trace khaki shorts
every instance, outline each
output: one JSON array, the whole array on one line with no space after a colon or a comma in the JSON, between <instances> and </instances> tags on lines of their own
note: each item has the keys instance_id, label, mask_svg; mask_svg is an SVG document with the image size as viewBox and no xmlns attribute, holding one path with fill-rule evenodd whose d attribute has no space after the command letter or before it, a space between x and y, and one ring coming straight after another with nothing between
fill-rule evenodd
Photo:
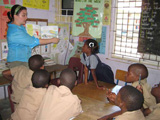
<instances>
[{"instance_id":1,"label":"khaki shorts","mask_svg":"<svg viewBox=\"0 0 160 120\"><path fill-rule=\"evenodd\" d=\"M27 67L28 67L28 63L26 62L15 61L13 62L8 62L7 65L10 69L11 68L18 66L23 65Z\"/></svg>"}]
</instances>

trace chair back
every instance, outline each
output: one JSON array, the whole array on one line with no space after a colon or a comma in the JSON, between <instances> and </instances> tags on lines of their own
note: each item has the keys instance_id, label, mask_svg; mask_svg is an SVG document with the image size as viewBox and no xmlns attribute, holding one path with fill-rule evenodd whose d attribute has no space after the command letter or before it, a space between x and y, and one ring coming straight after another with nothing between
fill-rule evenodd
<instances>
[{"instance_id":1,"label":"chair back","mask_svg":"<svg viewBox=\"0 0 160 120\"><path fill-rule=\"evenodd\" d=\"M12 89L10 84L8 87L8 93L10 104L12 114L14 111L14 104L12 100L11 99Z\"/></svg>"},{"instance_id":2,"label":"chair back","mask_svg":"<svg viewBox=\"0 0 160 120\"><path fill-rule=\"evenodd\" d=\"M82 83L83 81L83 73L84 67L82 63L80 62L80 58L76 57L71 57L69 61L69 66L68 67L74 71L75 71L75 72L77 75L77 81L78 83Z\"/></svg>"},{"instance_id":3,"label":"chair back","mask_svg":"<svg viewBox=\"0 0 160 120\"><path fill-rule=\"evenodd\" d=\"M115 79L117 80L116 84L118 85L119 81L121 81L125 82L125 85L127 85L127 82L125 81L125 77L127 73L128 72L123 70L117 69L116 72Z\"/></svg>"}]
</instances>

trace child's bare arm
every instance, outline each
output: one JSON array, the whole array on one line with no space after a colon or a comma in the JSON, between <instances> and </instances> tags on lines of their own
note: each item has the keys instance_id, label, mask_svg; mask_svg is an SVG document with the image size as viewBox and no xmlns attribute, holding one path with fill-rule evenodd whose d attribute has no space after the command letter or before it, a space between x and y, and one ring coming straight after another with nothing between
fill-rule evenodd
<instances>
[{"instance_id":1,"label":"child's bare arm","mask_svg":"<svg viewBox=\"0 0 160 120\"><path fill-rule=\"evenodd\" d=\"M107 90L106 94L107 98L111 104L112 103L115 104L116 94L112 92L111 92L110 88L109 90Z\"/></svg>"},{"instance_id":2,"label":"child's bare arm","mask_svg":"<svg viewBox=\"0 0 160 120\"><path fill-rule=\"evenodd\" d=\"M148 107L146 110L145 108L143 112L144 116L148 116L151 112L151 111Z\"/></svg>"},{"instance_id":3,"label":"child's bare arm","mask_svg":"<svg viewBox=\"0 0 160 120\"><path fill-rule=\"evenodd\" d=\"M84 82L86 86L88 84L87 79L88 81L88 69L85 65L84 68L84 76L85 74Z\"/></svg>"},{"instance_id":4,"label":"child's bare arm","mask_svg":"<svg viewBox=\"0 0 160 120\"><path fill-rule=\"evenodd\" d=\"M11 72L9 68L8 70L4 70L2 73L3 76L7 79L11 81L13 80L13 75L12 77Z\"/></svg>"},{"instance_id":5,"label":"child's bare arm","mask_svg":"<svg viewBox=\"0 0 160 120\"><path fill-rule=\"evenodd\" d=\"M111 114L104 116L96 120L112 120L112 118L121 114L123 113L120 111L116 111L118 112L115 112Z\"/></svg>"},{"instance_id":6,"label":"child's bare arm","mask_svg":"<svg viewBox=\"0 0 160 120\"><path fill-rule=\"evenodd\" d=\"M106 90L105 89L105 87L103 86L99 86L97 78L95 71L95 69L91 69L91 73L95 83L97 88L100 89Z\"/></svg>"}]
</instances>

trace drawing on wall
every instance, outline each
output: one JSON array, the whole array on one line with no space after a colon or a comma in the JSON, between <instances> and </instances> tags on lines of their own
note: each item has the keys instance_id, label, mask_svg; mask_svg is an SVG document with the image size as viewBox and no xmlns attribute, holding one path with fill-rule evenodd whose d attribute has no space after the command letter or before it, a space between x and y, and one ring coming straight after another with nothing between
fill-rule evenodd
<instances>
[{"instance_id":1,"label":"drawing on wall","mask_svg":"<svg viewBox=\"0 0 160 120\"><path fill-rule=\"evenodd\" d=\"M76 57L80 58L80 56L82 52L82 48L84 44L84 42L80 42L78 40L75 44L75 45L71 53L67 59L67 63L68 63L70 58L72 57Z\"/></svg>"},{"instance_id":2,"label":"drawing on wall","mask_svg":"<svg viewBox=\"0 0 160 120\"><path fill-rule=\"evenodd\" d=\"M17 0L0 0L0 5L7 5L8 6L15 5L16 1Z\"/></svg>"},{"instance_id":3,"label":"drawing on wall","mask_svg":"<svg viewBox=\"0 0 160 120\"><path fill-rule=\"evenodd\" d=\"M50 25L54 25L58 26L58 36L60 40L58 44L54 44L52 45L51 43L51 53L53 57L52 57L55 61L55 62L59 64L64 64L62 65L66 64L66 59L69 55L73 48L72 44L70 44L69 39L70 29L69 24L48 24Z\"/></svg>"},{"instance_id":4,"label":"drawing on wall","mask_svg":"<svg viewBox=\"0 0 160 120\"><path fill-rule=\"evenodd\" d=\"M8 27L7 24L7 23L9 20L7 16L7 12L10 11L10 7L6 6L0 6L0 39L6 39L7 31L8 28L6 27Z\"/></svg>"},{"instance_id":5,"label":"drawing on wall","mask_svg":"<svg viewBox=\"0 0 160 120\"><path fill-rule=\"evenodd\" d=\"M73 28L72 35L75 36L84 37L99 38L101 37L102 25L103 8L103 2L102 0L92 1L81 1L75 0L74 3L74 9L73 24Z\"/></svg>"},{"instance_id":6,"label":"drawing on wall","mask_svg":"<svg viewBox=\"0 0 160 120\"><path fill-rule=\"evenodd\" d=\"M103 21L103 25L110 25L111 13L111 2L113 1L109 0L104 0L104 8Z\"/></svg>"},{"instance_id":7,"label":"drawing on wall","mask_svg":"<svg viewBox=\"0 0 160 120\"><path fill-rule=\"evenodd\" d=\"M89 31L89 27L91 27L91 26L95 28L97 28L99 23L100 23L99 19L97 17L98 15L96 10L98 10L98 8L95 8L91 5L86 5L86 7L84 8L80 8L80 12L76 14L80 16L79 17L76 21L75 19L76 25L78 27L83 27L84 29L84 31L77 36L85 36L92 37L92 35L90 35Z\"/></svg>"},{"instance_id":8,"label":"drawing on wall","mask_svg":"<svg viewBox=\"0 0 160 120\"><path fill-rule=\"evenodd\" d=\"M23 0L23 6L27 7L32 8L42 9L49 10L49 0Z\"/></svg>"},{"instance_id":9,"label":"drawing on wall","mask_svg":"<svg viewBox=\"0 0 160 120\"><path fill-rule=\"evenodd\" d=\"M8 50L8 46L7 42L3 42L1 43L2 53L2 59L7 59Z\"/></svg>"}]
</instances>

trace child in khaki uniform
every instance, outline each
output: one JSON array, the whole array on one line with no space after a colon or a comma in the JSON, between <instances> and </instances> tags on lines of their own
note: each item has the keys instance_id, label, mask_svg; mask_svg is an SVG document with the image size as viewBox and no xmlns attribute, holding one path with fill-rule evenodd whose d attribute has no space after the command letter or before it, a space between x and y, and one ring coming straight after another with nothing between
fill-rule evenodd
<instances>
[{"instance_id":1,"label":"child in khaki uniform","mask_svg":"<svg viewBox=\"0 0 160 120\"><path fill-rule=\"evenodd\" d=\"M148 70L146 66L142 64L138 63L133 63L135 64L131 64L128 68L128 72L126 76L126 82L131 83L132 83L132 86L137 88L138 87L143 87L141 88L145 91L143 91L144 100L143 107L146 108L147 108L153 105L156 105L156 101L155 97L151 94L151 88L148 84L146 79L148 76ZM115 103L116 94L112 92L109 89L107 92L107 97L110 102ZM99 119L99 120L103 120L105 118L111 118L120 114L121 114L121 111L118 111L113 114L107 115Z\"/></svg>"},{"instance_id":2,"label":"child in khaki uniform","mask_svg":"<svg viewBox=\"0 0 160 120\"><path fill-rule=\"evenodd\" d=\"M59 87L52 85L50 85L47 91L41 104L37 113L36 118L35 120L69 120L69 119L78 115L82 112L81 102L77 96L78 95L73 95L73 93L71 91L77 83L76 78L75 72L72 70L68 68L64 70L63 70L60 75L60 79L57 81L61 84L60 85Z\"/></svg>"},{"instance_id":3,"label":"child in khaki uniform","mask_svg":"<svg viewBox=\"0 0 160 120\"><path fill-rule=\"evenodd\" d=\"M154 97L156 98L157 104L149 107L150 108L145 109L144 111L145 117L146 115L146 120L160 120L160 114L159 116L160 110L160 84L157 84L159 85L155 85L152 89L151 92Z\"/></svg>"},{"instance_id":4,"label":"child in khaki uniform","mask_svg":"<svg viewBox=\"0 0 160 120\"><path fill-rule=\"evenodd\" d=\"M153 105L156 105L156 101L155 97L151 94L151 88L147 82L148 72L147 67L145 65L138 63L134 63L136 64L131 64L128 68L128 72L126 76L126 82L131 83L132 83L132 86L137 88L138 87L142 87L143 91L144 101L143 107L146 108L147 108ZM107 91L107 98L113 102L113 104L116 97L116 94L112 93L111 91Z\"/></svg>"},{"instance_id":5,"label":"child in khaki uniform","mask_svg":"<svg viewBox=\"0 0 160 120\"><path fill-rule=\"evenodd\" d=\"M127 85L123 87L122 87L119 92L116 98L115 103L115 104L121 108L121 110L122 114L117 116L116 118L115 116L115 120L145 120L145 118L141 110L140 109L142 108L143 102L144 101L143 94L135 88L131 86Z\"/></svg>"},{"instance_id":6,"label":"child in khaki uniform","mask_svg":"<svg viewBox=\"0 0 160 120\"><path fill-rule=\"evenodd\" d=\"M3 71L2 75L8 79L11 79L11 75L12 77L13 75L12 88L13 93L11 95L11 99L14 103L14 107L15 109L17 105L18 105L21 98L23 94L25 88L29 86L32 86L31 77L34 71L41 69L44 69L44 60L42 56L40 55L35 55L31 57L30 57L28 62L29 64L29 68L25 66L21 65L22 66L19 66Z\"/></svg>"},{"instance_id":7,"label":"child in khaki uniform","mask_svg":"<svg viewBox=\"0 0 160 120\"><path fill-rule=\"evenodd\" d=\"M33 87L32 86L28 86L25 90L19 104L16 109L14 113L11 116L12 120L34 120L35 118L35 116L38 110L42 100L45 94L47 89L46 88L48 87L49 79L49 73L45 70L38 70L34 72L32 77L32 81Z\"/></svg>"},{"instance_id":8,"label":"child in khaki uniform","mask_svg":"<svg viewBox=\"0 0 160 120\"><path fill-rule=\"evenodd\" d=\"M128 72L126 78L126 82L132 83L132 86L135 87L139 86L140 85L143 89L144 102L143 107L146 108L147 108L153 105L156 105L156 101L155 97L151 94L151 88L149 84L147 83L147 79L146 79L148 76L148 70L146 66L142 64L138 63L136 63L131 65L130 65L128 69Z\"/></svg>"}]
</instances>

